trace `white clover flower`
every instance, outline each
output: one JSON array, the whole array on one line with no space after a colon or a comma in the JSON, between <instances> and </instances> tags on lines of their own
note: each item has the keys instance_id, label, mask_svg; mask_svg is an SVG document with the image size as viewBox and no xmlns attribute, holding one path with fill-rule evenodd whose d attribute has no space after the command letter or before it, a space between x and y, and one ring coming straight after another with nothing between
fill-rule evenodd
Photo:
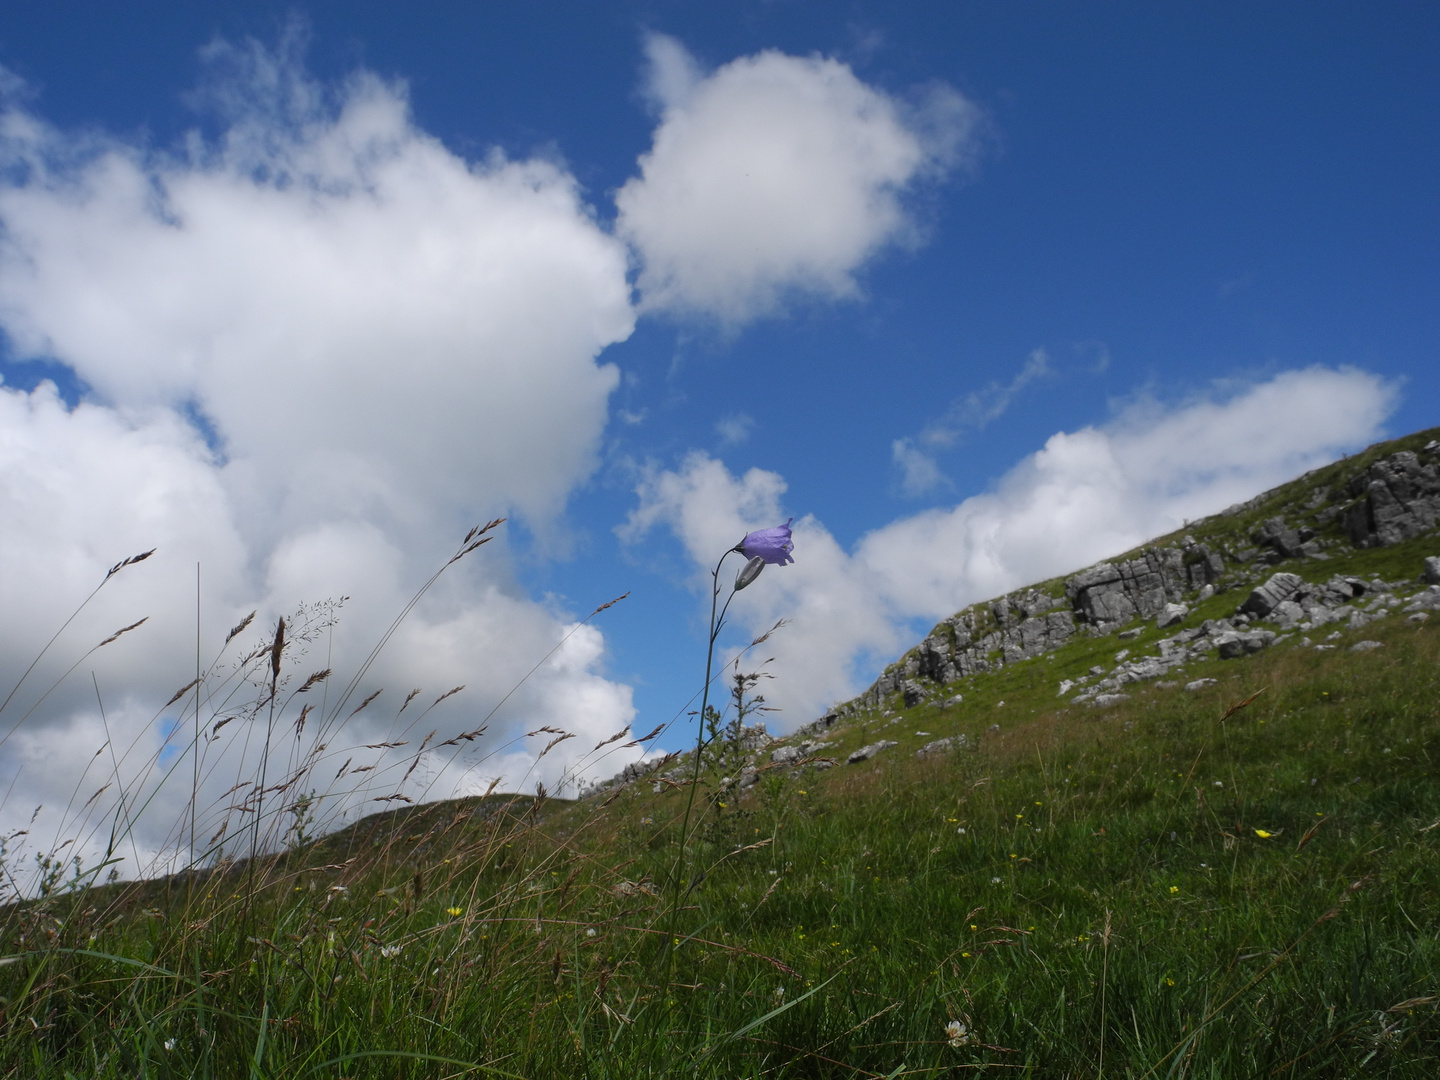
<instances>
[{"instance_id":1,"label":"white clover flower","mask_svg":"<svg viewBox=\"0 0 1440 1080\"><path fill-rule=\"evenodd\" d=\"M403 946L396 944L391 945L382 945L379 951L381 956L386 959L392 959L398 956L402 951Z\"/></svg>"},{"instance_id":2,"label":"white clover flower","mask_svg":"<svg viewBox=\"0 0 1440 1080\"><path fill-rule=\"evenodd\" d=\"M954 1048L960 1048L973 1041L973 1034L969 1031L964 1023L959 1020L953 1020L945 1025L946 1036L950 1046Z\"/></svg>"}]
</instances>

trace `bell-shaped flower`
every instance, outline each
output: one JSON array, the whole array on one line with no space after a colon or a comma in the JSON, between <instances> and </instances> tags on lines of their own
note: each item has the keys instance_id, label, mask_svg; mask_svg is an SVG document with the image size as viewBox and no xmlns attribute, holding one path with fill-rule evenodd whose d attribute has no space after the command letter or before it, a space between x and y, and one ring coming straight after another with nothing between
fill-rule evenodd
<instances>
[{"instance_id":1,"label":"bell-shaped flower","mask_svg":"<svg viewBox=\"0 0 1440 1080\"><path fill-rule=\"evenodd\" d=\"M751 532L733 549L752 559L759 558L768 564L788 565L794 562L791 552L794 546L791 537L791 519L783 525Z\"/></svg>"},{"instance_id":2,"label":"bell-shaped flower","mask_svg":"<svg viewBox=\"0 0 1440 1080\"><path fill-rule=\"evenodd\" d=\"M745 588L756 580L766 565L765 559L757 555L749 559L747 565L738 573L734 586L734 591L739 591Z\"/></svg>"}]
</instances>

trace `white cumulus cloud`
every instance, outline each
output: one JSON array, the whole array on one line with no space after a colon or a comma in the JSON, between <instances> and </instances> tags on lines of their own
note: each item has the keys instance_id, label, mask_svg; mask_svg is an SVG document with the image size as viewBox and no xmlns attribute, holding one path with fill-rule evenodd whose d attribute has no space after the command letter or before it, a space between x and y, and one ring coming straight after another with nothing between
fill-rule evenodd
<instances>
[{"instance_id":1,"label":"white cumulus cloud","mask_svg":"<svg viewBox=\"0 0 1440 1080\"><path fill-rule=\"evenodd\" d=\"M298 677L334 663L334 693L470 523L514 512L543 534L593 467L618 371L596 358L634 328L625 246L598 226L567 171L543 159L461 158L413 124L403 86L362 72L335 88L311 82L288 43L278 55L253 44L208 49L215 75L203 98L222 107L225 131L216 141L194 135L168 151L102 135L61 132L15 103L0 115L0 323L19 357L45 357L70 366L94 393L69 413L47 386L28 394L0 387L0 544L12 570L0 583L3 692L8 693L39 646L118 558L158 546L155 558L116 574L0 715L3 728L30 714L0 749L0 780L13 787L0 817L27 819L34 805L66 806L84 769L97 788L114 769L130 785L175 757L163 744L183 705L159 707L195 670L195 563L202 563L202 642L207 665L228 628L252 608L261 614L227 655L252 646L300 603L348 595L337 623L290 652ZM564 608L524 597L511 578L502 537L457 565L397 631L352 700L385 689L325 752L333 774L347 746L405 730L424 704L462 682L467 687L405 736L412 753L432 727L432 746L472 726L564 638L478 741L428 756L408 785L477 782L506 760L512 787L533 767L539 748L524 738L486 764L478 756L543 723L578 732L526 777L551 786L634 715L628 687L604 678L604 637ZM135 842L141 854L175 844L168 830L190 793L185 781L166 782ZM237 719L206 752L211 788L233 784L240 763L219 763L225 747L253 763L257 732ZM41 704L44 689L100 638L146 614L151 621L96 653ZM106 722L125 761L91 760ZM208 447L185 417L197 411L214 430L217 445ZM394 789L402 770L375 770L377 795ZM424 691L403 715L399 705L413 685ZM109 721L100 717L92 666Z\"/></svg>"},{"instance_id":2,"label":"white cumulus cloud","mask_svg":"<svg viewBox=\"0 0 1440 1080\"><path fill-rule=\"evenodd\" d=\"M952 89L932 88L921 105L911 106L861 81L845 63L822 57L795 57L771 50L740 58L706 74L675 40L657 35L648 41L651 69L649 92L662 112L652 149L640 159L641 173L617 192L618 232L640 255L639 284L646 308L710 317L732 326L775 310L793 292L832 298L855 294L857 269L886 245L914 241L917 224L908 200L918 186L972 153L979 111Z\"/></svg>"},{"instance_id":3,"label":"white cumulus cloud","mask_svg":"<svg viewBox=\"0 0 1440 1080\"><path fill-rule=\"evenodd\" d=\"M782 615L795 621L765 647L777 660L766 697L784 707L779 724L792 728L858 691L928 625L971 603L1096 562L1272 487L1377 438L1395 402L1395 387L1369 372L1317 367L1288 371L1252 385L1215 391L1175 406L1140 400L1105 425L1058 433L1012 469L992 490L955 505L898 519L867 534L847 554L817 519L803 516L795 528L795 564L769 570L731 607L732 617L754 634ZM799 508L784 505L785 481L777 474L754 469L737 479L718 460L692 454L675 470L652 470L638 488L639 503L621 536L634 542L656 527L670 528L697 565L697 584L708 584L708 569L746 530L782 522Z\"/></svg>"}]
</instances>

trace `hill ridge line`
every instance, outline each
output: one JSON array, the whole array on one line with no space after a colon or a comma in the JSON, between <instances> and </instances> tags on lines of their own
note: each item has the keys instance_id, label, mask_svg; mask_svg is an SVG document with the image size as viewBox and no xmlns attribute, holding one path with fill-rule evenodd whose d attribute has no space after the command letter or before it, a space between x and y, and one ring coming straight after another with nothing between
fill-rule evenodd
<instances>
[{"instance_id":1,"label":"hill ridge line","mask_svg":"<svg viewBox=\"0 0 1440 1080\"><path fill-rule=\"evenodd\" d=\"M1347 554L1422 541L1440 529L1440 433L1440 426L1378 443L1098 563L970 605L940 622L861 693L786 736L772 737L761 722L740 732L743 750L755 752L774 745L787 761L829 745L812 740L860 718L916 707L949 695L959 683L1045 656L1080 638L1137 639L1151 627L1176 631L1151 642L1159 654L1132 657L1122 648L1112 670L1097 665L1076 679L1060 680L1056 694L1077 705L1105 706L1125 700L1124 686L1177 673L1189 662L1214 653L1226 660L1256 653L1281 641L1342 621L1354 630L1398 607L1411 616L1440 610L1440 548L1427 559L1416 555L1413 572L1391 581L1342 572ZM641 779L680 777L691 751L635 763L583 792L593 796ZM1218 605L1233 608L1185 627L1197 609L1213 610ZM756 781L753 764L737 779L742 788ZM956 692L941 705L959 705L964 697ZM1301 641L1322 651L1332 644ZM877 744L858 761L887 748Z\"/></svg>"}]
</instances>

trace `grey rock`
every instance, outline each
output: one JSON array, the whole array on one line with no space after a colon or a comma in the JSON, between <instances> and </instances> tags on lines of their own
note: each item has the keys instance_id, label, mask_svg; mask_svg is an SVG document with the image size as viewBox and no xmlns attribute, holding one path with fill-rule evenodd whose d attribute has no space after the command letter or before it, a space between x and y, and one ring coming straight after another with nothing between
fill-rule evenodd
<instances>
[{"instance_id":1,"label":"grey rock","mask_svg":"<svg viewBox=\"0 0 1440 1080\"><path fill-rule=\"evenodd\" d=\"M1129 640L1139 637L1143 628L1137 627L1123 631L1116 635L1120 640Z\"/></svg>"},{"instance_id":2,"label":"grey rock","mask_svg":"<svg viewBox=\"0 0 1440 1080\"><path fill-rule=\"evenodd\" d=\"M1440 610L1440 585L1435 585L1410 597L1403 610L1407 612L1427 610Z\"/></svg>"},{"instance_id":3,"label":"grey rock","mask_svg":"<svg viewBox=\"0 0 1440 1080\"><path fill-rule=\"evenodd\" d=\"M1296 574L1281 572L1273 575L1262 585L1255 589L1241 606L1241 612L1262 617L1268 616L1280 603L1290 598L1305 582Z\"/></svg>"},{"instance_id":4,"label":"grey rock","mask_svg":"<svg viewBox=\"0 0 1440 1080\"><path fill-rule=\"evenodd\" d=\"M1156 626L1163 629L1182 623L1189 614L1189 609L1186 605L1177 603L1167 603L1160 613L1156 618Z\"/></svg>"},{"instance_id":5,"label":"grey rock","mask_svg":"<svg viewBox=\"0 0 1440 1080\"><path fill-rule=\"evenodd\" d=\"M1203 602L1214 596L1215 590L1213 584L1206 584L1200 591L1198 595L1198 601Z\"/></svg>"},{"instance_id":6,"label":"grey rock","mask_svg":"<svg viewBox=\"0 0 1440 1080\"><path fill-rule=\"evenodd\" d=\"M1279 603L1271 613L1271 618L1279 624L1282 628L1287 629L1303 620L1307 614L1301 604L1293 600L1284 600Z\"/></svg>"},{"instance_id":7,"label":"grey rock","mask_svg":"<svg viewBox=\"0 0 1440 1080\"><path fill-rule=\"evenodd\" d=\"M877 754L899 744L893 740L882 740L862 747L851 753L847 759L847 764L856 764L868 760Z\"/></svg>"},{"instance_id":8,"label":"grey rock","mask_svg":"<svg viewBox=\"0 0 1440 1080\"><path fill-rule=\"evenodd\" d=\"M1194 692L1217 683L1215 678L1206 677L1189 682L1185 684L1184 689L1190 692Z\"/></svg>"},{"instance_id":9,"label":"grey rock","mask_svg":"<svg viewBox=\"0 0 1440 1080\"><path fill-rule=\"evenodd\" d=\"M787 764L798 760L803 755L799 746L782 746L770 754L770 760L772 764Z\"/></svg>"},{"instance_id":10,"label":"grey rock","mask_svg":"<svg viewBox=\"0 0 1440 1080\"><path fill-rule=\"evenodd\" d=\"M938 739L928 743L916 751L916 757L922 757L937 753L945 753L965 746L968 740L964 733L960 735Z\"/></svg>"},{"instance_id":11,"label":"grey rock","mask_svg":"<svg viewBox=\"0 0 1440 1080\"><path fill-rule=\"evenodd\" d=\"M912 680L907 680L901 687L904 703L907 708L913 708L924 702L929 696L929 691L922 685Z\"/></svg>"},{"instance_id":12,"label":"grey rock","mask_svg":"<svg viewBox=\"0 0 1440 1080\"><path fill-rule=\"evenodd\" d=\"M942 702L943 706L947 708L957 706L963 702L963 696L960 694L956 694Z\"/></svg>"},{"instance_id":13,"label":"grey rock","mask_svg":"<svg viewBox=\"0 0 1440 1080\"><path fill-rule=\"evenodd\" d=\"M1159 612L1167 601L1178 600L1190 584L1182 551L1171 547L1146 550L1140 557L1116 564L1100 563L1068 579L1065 586L1066 594L1078 616L1084 621L1097 626L1113 625L1138 617L1148 617Z\"/></svg>"},{"instance_id":14,"label":"grey rock","mask_svg":"<svg viewBox=\"0 0 1440 1080\"><path fill-rule=\"evenodd\" d=\"M1440 585L1440 556L1430 556L1425 559L1422 579L1425 583L1435 585Z\"/></svg>"},{"instance_id":15,"label":"grey rock","mask_svg":"<svg viewBox=\"0 0 1440 1080\"><path fill-rule=\"evenodd\" d=\"M1349 492L1357 500L1345 509L1344 525L1348 538L1358 546L1372 547L1389 545L1419 536L1435 527L1440 520L1440 469L1433 463L1423 466L1415 452L1401 451L1377 461L1350 481Z\"/></svg>"},{"instance_id":16,"label":"grey rock","mask_svg":"<svg viewBox=\"0 0 1440 1080\"><path fill-rule=\"evenodd\" d=\"M1407 616L1408 621L1418 624L1425 622L1429 617L1430 612L1420 611Z\"/></svg>"},{"instance_id":17,"label":"grey rock","mask_svg":"<svg viewBox=\"0 0 1440 1080\"><path fill-rule=\"evenodd\" d=\"M748 726L742 729L740 739L740 745L742 752L753 752L764 749L772 740L768 734L764 723Z\"/></svg>"},{"instance_id":18,"label":"grey rock","mask_svg":"<svg viewBox=\"0 0 1440 1080\"><path fill-rule=\"evenodd\" d=\"M1091 700L1090 704L1097 707L1106 707L1130 700L1130 695L1123 693L1109 693L1098 695Z\"/></svg>"},{"instance_id":19,"label":"grey rock","mask_svg":"<svg viewBox=\"0 0 1440 1080\"><path fill-rule=\"evenodd\" d=\"M1232 659L1259 652L1273 643L1277 636L1274 632L1262 630L1224 635L1217 640L1220 659Z\"/></svg>"},{"instance_id":20,"label":"grey rock","mask_svg":"<svg viewBox=\"0 0 1440 1080\"><path fill-rule=\"evenodd\" d=\"M1354 652L1369 652L1383 647L1383 643L1371 640L1363 640L1350 646L1349 651Z\"/></svg>"},{"instance_id":21,"label":"grey rock","mask_svg":"<svg viewBox=\"0 0 1440 1080\"><path fill-rule=\"evenodd\" d=\"M830 710L816 720L798 729L797 734L802 735L820 734L831 729L843 717L852 715L861 710L855 701L839 708ZM763 731L764 724L758 725Z\"/></svg>"},{"instance_id":22,"label":"grey rock","mask_svg":"<svg viewBox=\"0 0 1440 1080\"><path fill-rule=\"evenodd\" d=\"M1161 658L1143 658L1138 661L1132 662L1129 672L1130 678L1126 681L1140 681L1156 678L1165 673L1178 660L1168 660Z\"/></svg>"},{"instance_id":23,"label":"grey rock","mask_svg":"<svg viewBox=\"0 0 1440 1080\"><path fill-rule=\"evenodd\" d=\"M758 770L753 766L747 766L741 770L738 781L739 787L743 790L747 789L757 783L759 780Z\"/></svg>"},{"instance_id":24,"label":"grey rock","mask_svg":"<svg viewBox=\"0 0 1440 1080\"><path fill-rule=\"evenodd\" d=\"M1271 547L1276 556L1280 558L1291 558L1312 553L1304 549L1314 533L1309 530L1298 530L1290 528L1282 517L1277 516L1265 521L1253 536L1258 543Z\"/></svg>"}]
</instances>

